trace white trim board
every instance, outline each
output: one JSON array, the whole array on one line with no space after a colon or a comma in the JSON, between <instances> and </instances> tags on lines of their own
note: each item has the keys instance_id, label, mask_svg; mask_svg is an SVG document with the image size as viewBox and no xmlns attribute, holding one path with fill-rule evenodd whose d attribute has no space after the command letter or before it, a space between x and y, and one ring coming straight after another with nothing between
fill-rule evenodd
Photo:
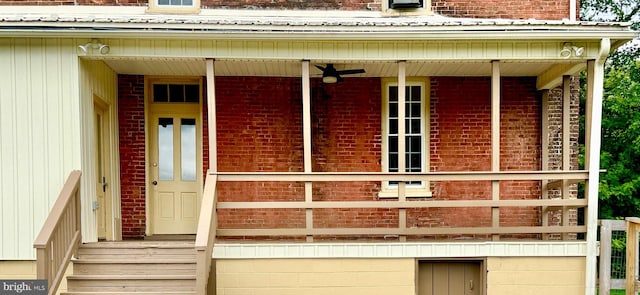
<instances>
[{"instance_id":1,"label":"white trim board","mask_svg":"<svg viewBox=\"0 0 640 295\"><path fill-rule=\"evenodd\" d=\"M428 243L417 242L405 243L277 243L269 244L257 243L253 244L243 243L215 243L213 254L213 259L254 259L293 258L436 258L479 257L575 257L586 256L586 242L582 241L540 241L538 242L463 242L441 243L434 242Z\"/></svg>"}]
</instances>

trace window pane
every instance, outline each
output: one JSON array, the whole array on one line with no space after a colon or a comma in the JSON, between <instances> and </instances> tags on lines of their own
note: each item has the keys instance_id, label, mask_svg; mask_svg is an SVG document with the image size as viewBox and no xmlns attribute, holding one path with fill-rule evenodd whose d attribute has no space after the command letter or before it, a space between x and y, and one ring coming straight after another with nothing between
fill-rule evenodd
<instances>
[{"instance_id":1,"label":"window pane","mask_svg":"<svg viewBox=\"0 0 640 295\"><path fill-rule=\"evenodd\" d=\"M185 102L196 103L200 102L199 101L199 85L185 85Z\"/></svg>"},{"instance_id":2,"label":"window pane","mask_svg":"<svg viewBox=\"0 0 640 295\"><path fill-rule=\"evenodd\" d=\"M158 0L158 4L161 5L169 5L169 0Z\"/></svg>"},{"instance_id":3,"label":"window pane","mask_svg":"<svg viewBox=\"0 0 640 295\"><path fill-rule=\"evenodd\" d=\"M392 102L396 102L398 101L398 97L397 94L398 90L397 86L390 86L389 89L389 101Z\"/></svg>"},{"instance_id":4,"label":"window pane","mask_svg":"<svg viewBox=\"0 0 640 295\"><path fill-rule=\"evenodd\" d=\"M173 124L173 118L159 118L158 123L158 158L159 176L159 180L173 180L173 174L174 169L173 160L173 132L174 128Z\"/></svg>"},{"instance_id":5,"label":"window pane","mask_svg":"<svg viewBox=\"0 0 640 295\"><path fill-rule=\"evenodd\" d=\"M421 101L421 91L420 86L411 86L411 89L406 92L410 93L410 98L406 100L408 101L419 102Z\"/></svg>"},{"instance_id":6,"label":"window pane","mask_svg":"<svg viewBox=\"0 0 640 295\"><path fill-rule=\"evenodd\" d=\"M184 85L169 84L169 101L172 102L184 102Z\"/></svg>"},{"instance_id":7,"label":"window pane","mask_svg":"<svg viewBox=\"0 0 640 295\"><path fill-rule=\"evenodd\" d=\"M196 181L196 119L186 119L182 118L181 122L181 176L183 181Z\"/></svg>"},{"instance_id":8,"label":"window pane","mask_svg":"<svg viewBox=\"0 0 640 295\"><path fill-rule=\"evenodd\" d=\"M390 153L389 156L389 172L397 172L398 170L398 160L397 153Z\"/></svg>"},{"instance_id":9,"label":"window pane","mask_svg":"<svg viewBox=\"0 0 640 295\"><path fill-rule=\"evenodd\" d=\"M411 119L410 122L409 127L410 125L409 132L409 133L414 134L420 134L421 132L421 121L418 117L418 119Z\"/></svg>"},{"instance_id":10,"label":"window pane","mask_svg":"<svg viewBox=\"0 0 640 295\"><path fill-rule=\"evenodd\" d=\"M168 98L167 85L165 84L154 84L153 87L153 101L156 102L168 102Z\"/></svg>"},{"instance_id":11,"label":"window pane","mask_svg":"<svg viewBox=\"0 0 640 295\"><path fill-rule=\"evenodd\" d=\"M397 153L398 149L398 140L397 136L390 136L389 139L389 152L392 153Z\"/></svg>"},{"instance_id":12,"label":"window pane","mask_svg":"<svg viewBox=\"0 0 640 295\"><path fill-rule=\"evenodd\" d=\"M187 6L192 6L193 4L192 0L183 0L182 3L182 5Z\"/></svg>"},{"instance_id":13,"label":"window pane","mask_svg":"<svg viewBox=\"0 0 640 295\"><path fill-rule=\"evenodd\" d=\"M421 172L421 155L419 154L415 154L411 153L413 154L408 155L407 164L406 170L412 172Z\"/></svg>"},{"instance_id":14,"label":"window pane","mask_svg":"<svg viewBox=\"0 0 640 295\"><path fill-rule=\"evenodd\" d=\"M397 119L391 119L389 123L389 134L397 134L398 132L398 123Z\"/></svg>"},{"instance_id":15,"label":"window pane","mask_svg":"<svg viewBox=\"0 0 640 295\"><path fill-rule=\"evenodd\" d=\"M392 118L397 118L398 116L398 104L396 103L390 103L389 106L389 117Z\"/></svg>"},{"instance_id":16,"label":"window pane","mask_svg":"<svg viewBox=\"0 0 640 295\"><path fill-rule=\"evenodd\" d=\"M421 105L420 103L413 102L409 104L408 104L410 109L409 116L419 118L421 115Z\"/></svg>"},{"instance_id":17,"label":"window pane","mask_svg":"<svg viewBox=\"0 0 640 295\"><path fill-rule=\"evenodd\" d=\"M421 143L421 136L409 136L411 137L407 137L407 152L420 153L422 144Z\"/></svg>"}]
</instances>

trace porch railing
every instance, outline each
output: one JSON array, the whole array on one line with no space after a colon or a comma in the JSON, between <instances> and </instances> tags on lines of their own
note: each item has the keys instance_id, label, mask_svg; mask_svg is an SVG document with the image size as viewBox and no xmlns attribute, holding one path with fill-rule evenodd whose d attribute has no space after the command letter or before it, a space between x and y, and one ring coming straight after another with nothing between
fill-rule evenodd
<instances>
[{"instance_id":1,"label":"porch railing","mask_svg":"<svg viewBox=\"0 0 640 295\"><path fill-rule=\"evenodd\" d=\"M313 209L373 208L396 208L400 210L415 208L449 208L472 207L482 208L521 207L540 207L544 219L548 210L561 210L566 213L568 208L585 208L589 202L585 199L564 197L555 199L516 199L450 200L428 199L408 200L402 197L390 200L352 201L316 201L308 197L301 201L281 201L217 202L217 210L232 209L238 210L249 209L300 209L307 212L306 227L297 228L217 228L217 236L300 236L309 238L315 235L325 236L369 235L400 236L460 235L473 234L499 235L514 234L561 234L586 232L586 226L573 224L547 225L542 222L538 225L524 226L499 225L499 210L491 210L491 226L481 227L408 227L405 214L401 214L397 227L351 228L315 228L313 224ZM418 181L443 182L452 181L487 181L495 183L502 181L541 181L541 189L545 190L564 185L569 185L587 180L588 171L527 171L525 172L441 172L419 173L364 173L286 172L281 173L275 172L220 172L216 173L218 182L299 182L303 183L324 182L370 182L399 181L403 182ZM305 185L305 190L312 187ZM305 195L312 193L307 191Z\"/></svg>"},{"instance_id":2,"label":"porch railing","mask_svg":"<svg viewBox=\"0 0 640 295\"><path fill-rule=\"evenodd\" d=\"M196 294L201 295L206 295L211 266L213 248L216 236L217 225L216 204L216 175L208 174L206 177L199 221L197 231L195 245L197 262L196 269Z\"/></svg>"},{"instance_id":3,"label":"porch railing","mask_svg":"<svg viewBox=\"0 0 640 295\"><path fill-rule=\"evenodd\" d=\"M48 280L48 294L56 294L59 285L64 276L67 267L73 255L81 242L80 194L79 189L80 185L81 171L73 171L69 176L47 218L42 229L34 242L37 258L37 279Z\"/></svg>"}]
</instances>

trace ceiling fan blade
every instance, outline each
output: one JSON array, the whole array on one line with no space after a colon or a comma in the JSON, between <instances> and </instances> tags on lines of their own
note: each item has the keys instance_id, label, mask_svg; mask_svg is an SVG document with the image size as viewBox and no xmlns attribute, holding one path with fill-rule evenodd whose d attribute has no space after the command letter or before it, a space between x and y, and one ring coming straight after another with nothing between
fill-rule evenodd
<instances>
[{"instance_id":1,"label":"ceiling fan blade","mask_svg":"<svg viewBox=\"0 0 640 295\"><path fill-rule=\"evenodd\" d=\"M318 65L315 65L315 67L324 72L326 69L325 67L322 67Z\"/></svg>"},{"instance_id":2,"label":"ceiling fan blade","mask_svg":"<svg viewBox=\"0 0 640 295\"><path fill-rule=\"evenodd\" d=\"M340 70L336 72L341 75L358 74L365 73L365 70L363 69L353 69L349 70Z\"/></svg>"}]
</instances>

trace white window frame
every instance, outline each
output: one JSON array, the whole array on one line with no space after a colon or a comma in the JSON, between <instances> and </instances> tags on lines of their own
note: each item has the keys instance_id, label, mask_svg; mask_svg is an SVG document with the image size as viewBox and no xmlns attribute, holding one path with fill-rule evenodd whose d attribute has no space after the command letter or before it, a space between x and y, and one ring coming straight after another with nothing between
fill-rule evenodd
<instances>
[{"instance_id":1,"label":"white window frame","mask_svg":"<svg viewBox=\"0 0 640 295\"><path fill-rule=\"evenodd\" d=\"M421 101L422 137L421 148L422 146L422 172L428 172L430 165L430 85L429 78L423 77L408 77L406 80L406 86L421 86ZM390 87L394 86L398 86L397 79L393 78L382 78L382 85L382 146L381 150L382 154L382 172L389 172L389 125L389 95ZM421 184L406 184L406 197L431 197L432 195L429 182L423 180ZM381 198L398 198L398 193L397 185L391 184L387 181L383 181L378 196Z\"/></svg>"},{"instance_id":2,"label":"white window frame","mask_svg":"<svg viewBox=\"0 0 640 295\"><path fill-rule=\"evenodd\" d=\"M158 0L149 0L149 6L146 13L174 13L195 14L200 13L200 0L192 0L192 5L188 6L184 5L160 5Z\"/></svg>"}]
</instances>

